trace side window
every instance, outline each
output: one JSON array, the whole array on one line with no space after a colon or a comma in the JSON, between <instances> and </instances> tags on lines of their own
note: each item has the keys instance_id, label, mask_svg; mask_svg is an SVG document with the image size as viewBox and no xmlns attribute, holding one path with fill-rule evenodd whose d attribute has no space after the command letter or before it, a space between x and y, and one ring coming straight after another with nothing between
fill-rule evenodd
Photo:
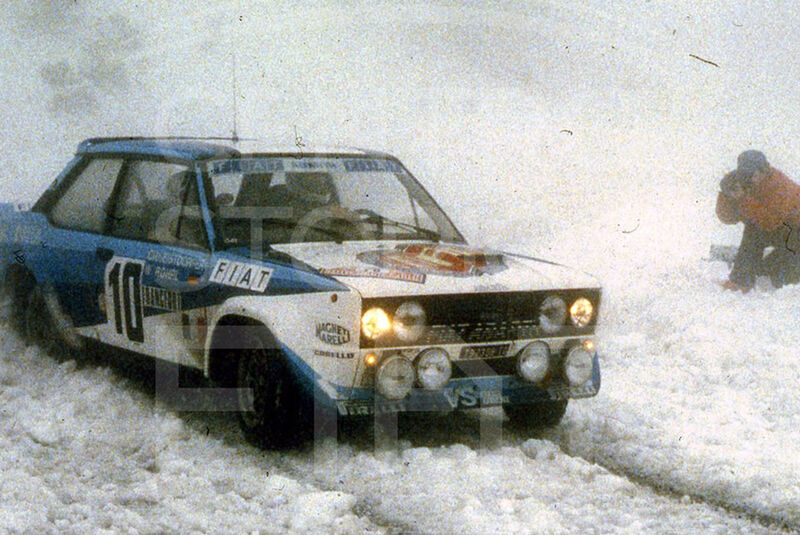
<instances>
[{"instance_id":1,"label":"side window","mask_svg":"<svg viewBox=\"0 0 800 535\"><path fill-rule=\"evenodd\" d=\"M71 183L66 191L54 205L50 212L50 220L54 225L75 230L99 233L103 231L107 215L108 202L113 190L116 179L122 166L122 161L114 159L93 159L80 173L78 177Z\"/></svg>"},{"instance_id":2,"label":"side window","mask_svg":"<svg viewBox=\"0 0 800 535\"><path fill-rule=\"evenodd\" d=\"M186 165L152 161L129 161L126 165L113 216L111 233L116 237L200 248L207 248L206 237L197 193L195 176Z\"/></svg>"},{"instance_id":3,"label":"side window","mask_svg":"<svg viewBox=\"0 0 800 535\"><path fill-rule=\"evenodd\" d=\"M253 224L260 220L288 219L286 209L287 191L283 173L227 173L214 175L213 186L209 189L215 195L210 205L214 211L214 221L218 234L223 237L226 246L242 246L250 243ZM272 243L277 241L268 231L264 238ZM284 225L278 228L284 231L288 228Z\"/></svg>"}]
</instances>

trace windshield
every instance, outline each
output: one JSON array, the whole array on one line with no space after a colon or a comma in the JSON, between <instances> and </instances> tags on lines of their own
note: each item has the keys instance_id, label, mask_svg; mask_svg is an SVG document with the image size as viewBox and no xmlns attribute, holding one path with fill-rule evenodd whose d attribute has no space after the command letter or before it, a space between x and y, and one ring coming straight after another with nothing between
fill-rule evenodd
<instances>
[{"instance_id":1,"label":"windshield","mask_svg":"<svg viewBox=\"0 0 800 535\"><path fill-rule=\"evenodd\" d=\"M313 156L254 156L208 162L209 204L214 215L215 226L224 247L249 247L252 243L267 244L326 241L335 242L358 240L422 240L462 242L463 238L429 195L396 160L375 157Z\"/></svg>"}]
</instances>

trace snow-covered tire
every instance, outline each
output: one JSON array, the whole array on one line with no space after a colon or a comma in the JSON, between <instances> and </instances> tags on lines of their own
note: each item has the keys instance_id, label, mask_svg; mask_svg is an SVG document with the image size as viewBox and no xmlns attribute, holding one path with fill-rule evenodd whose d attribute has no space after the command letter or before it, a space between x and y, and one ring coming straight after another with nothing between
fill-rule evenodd
<instances>
[{"instance_id":1,"label":"snow-covered tire","mask_svg":"<svg viewBox=\"0 0 800 535\"><path fill-rule=\"evenodd\" d=\"M27 271L11 268L6 275L4 283L4 294L9 307L11 326L18 334L24 338L25 334L25 321L28 299L36 285L35 280Z\"/></svg>"},{"instance_id":2,"label":"snow-covered tire","mask_svg":"<svg viewBox=\"0 0 800 535\"><path fill-rule=\"evenodd\" d=\"M313 426L313 414L309 414L309 401L300 386L296 377L288 367L286 357L281 351L271 347L269 335L256 331L250 331L244 349L240 350L236 372L236 385L239 390L238 398L239 406L238 420L246 439L253 444L263 448L276 449L298 446L308 439Z\"/></svg>"},{"instance_id":3,"label":"snow-covered tire","mask_svg":"<svg viewBox=\"0 0 800 535\"><path fill-rule=\"evenodd\" d=\"M68 353L68 345L62 338L56 323L48 306L44 292L41 287L36 286L27 296L23 319L23 332L24 338L27 343L36 345L44 352L58 359L65 358Z\"/></svg>"},{"instance_id":4,"label":"snow-covered tire","mask_svg":"<svg viewBox=\"0 0 800 535\"><path fill-rule=\"evenodd\" d=\"M528 405L504 405L504 411L512 426L521 429L533 429L547 427L552 427L558 424L564 416L568 402L568 400L550 400Z\"/></svg>"}]
</instances>

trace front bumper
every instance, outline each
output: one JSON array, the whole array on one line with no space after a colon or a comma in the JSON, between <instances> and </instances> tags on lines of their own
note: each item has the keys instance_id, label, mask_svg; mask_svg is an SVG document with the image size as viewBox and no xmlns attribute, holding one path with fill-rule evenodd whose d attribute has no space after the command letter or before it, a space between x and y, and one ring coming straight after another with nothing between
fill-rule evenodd
<instances>
[{"instance_id":1,"label":"front bumper","mask_svg":"<svg viewBox=\"0 0 800 535\"><path fill-rule=\"evenodd\" d=\"M343 388L319 382L315 393L316 401L329 406L335 406L340 415L349 416L406 412L445 412L456 410L506 405L525 405L543 401L593 397L599 392L601 379L598 355L593 358L592 378L580 387L572 387L563 383L555 383L545 386L538 386L524 381L515 376L466 377L450 380L446 386L439 390L414 389L407 397L401 400L388 400L375 393L372 388Z\"/></svg>"}]
</instances>

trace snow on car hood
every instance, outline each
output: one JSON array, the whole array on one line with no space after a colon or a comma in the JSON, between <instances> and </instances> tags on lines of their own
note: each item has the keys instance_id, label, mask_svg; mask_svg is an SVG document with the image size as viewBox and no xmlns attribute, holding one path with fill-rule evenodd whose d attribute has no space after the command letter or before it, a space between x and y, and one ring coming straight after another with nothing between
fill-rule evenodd
<instances>
[{"instance_id":1,"label":"snow on car hood","mask_svg":"<svg viewBox=\"0 0 800 535\"><path fill-rule=\"evenodd\" d=\"M487 292L522 291L598 287L598 281L593 277L577 270L542 260L488 250L475 249L465 245L424 242L346 242L342 244L329 243L275 244L274 249L283 252L358 291L365 297Z\"/></svg>"}]
</instances>

